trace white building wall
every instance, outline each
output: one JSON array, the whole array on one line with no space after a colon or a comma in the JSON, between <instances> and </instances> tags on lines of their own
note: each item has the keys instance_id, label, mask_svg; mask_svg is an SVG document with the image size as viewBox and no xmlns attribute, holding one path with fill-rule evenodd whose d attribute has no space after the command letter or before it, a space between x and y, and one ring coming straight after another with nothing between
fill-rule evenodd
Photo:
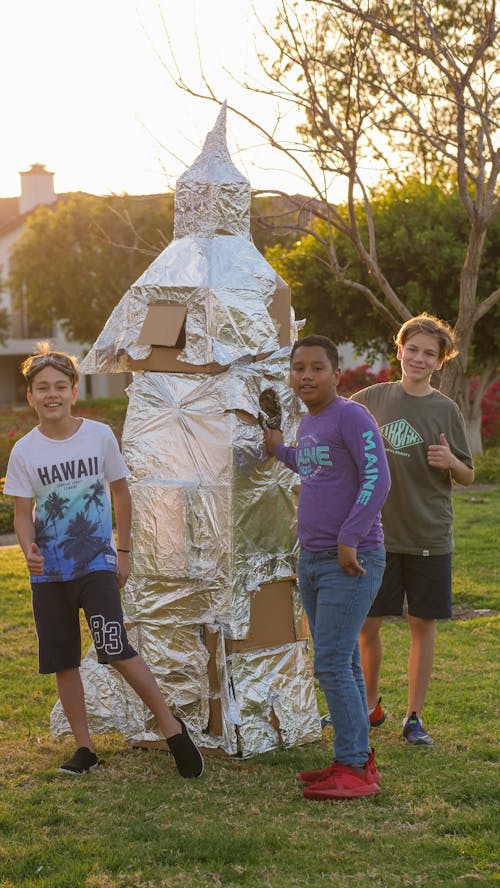
<instances>
[{"instance_id":1,"label":"white building wall","mask_svg":"<svg viewBox=\"0 0 500 888\"><path fill-rule=\"evenodd\" d=\"M19 199L19 212L21 215L30 211L39 205L44 204L49 205L55 202L56 198L53 181L54 173L47 171L44 165L40 164L33 164L30 170L21 172L21 195Z\"/></svg>"},{"instance_id":2,"label":"white building wall","mask_svg":"<svg viewBox=\"0 0 500 888\"><path fill-rule=\"evenodd\" d=\"M357 351L352 344L343 344L338 347L340 368L343 370L348 369L353 369L365 363L368 364L370 370L375 374L388 365L388 362L385 355L381 355L374 360L362 352Z\"/></svg>"}]
</instances>

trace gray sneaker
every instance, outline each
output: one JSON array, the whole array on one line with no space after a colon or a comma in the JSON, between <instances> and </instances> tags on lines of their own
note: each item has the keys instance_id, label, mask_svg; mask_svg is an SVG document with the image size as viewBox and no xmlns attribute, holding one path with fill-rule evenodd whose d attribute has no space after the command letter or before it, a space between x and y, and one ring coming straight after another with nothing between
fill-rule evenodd
<instances>
[{"instance_id":1,"label":"gray sneaker","mask_svg":"<svg viewBox=\"0 0 500 888\"><path fill-rule=\"evenodd\" d=\"M424 729L420 720L413 711L403 728L403 737L408 744L415 746L433 746L433 740Z\"/></svg>"}]
</instances>

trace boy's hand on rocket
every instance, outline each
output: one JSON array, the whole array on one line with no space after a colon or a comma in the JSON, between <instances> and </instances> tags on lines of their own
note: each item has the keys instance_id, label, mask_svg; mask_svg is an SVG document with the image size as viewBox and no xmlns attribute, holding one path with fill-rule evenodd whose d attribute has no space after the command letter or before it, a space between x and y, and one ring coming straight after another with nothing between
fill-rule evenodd
<instances>
[{"instance_id":1,"label":"boy's hand on rocket","mask_svg":"<svg viewBox=\"0 0 500 888\"><path fill-rule=\"evenodd\" d=\"M39 576L43 574L44 564L44 558L35 542L32 542L26 556L26 560L30 575Z\"/></svg>"},{"instance_id":2,"label":"boy's hand on rocket","mask_svg":"<svg viewBox=\"0 0 500 888\"><path fill-rule=\"evenodd\" d=\"M445 435L441 432L440 437L440 444L430 445L428 449L427 459L430 466L445 470L449 470L452 466L453 462L455 458L451 451Z\"/></svg>"},{"instance_id":3,"label":"boy's hand on rocket","mask_svg":"<svg viewBox=\"0 0 500 888\"><path fill-rule=\"evenodd\" d=\"M266 450L269 456L274 456L276 447L280 444L283 444L283 437L282 433L278 430L267 428L269 427L264 427L264 438Z\"/></svg>"},{"instance_id":4,"label":"boy's hand on rocket","mask_svg":"<svg viewBox=\"0 0 500 888\"><path fill-rule=\"evenodd\" d=\"M338 560L341 567L349 576L355 576L358 574L364 575L366 572L364 568L360 565L357 559L357 548L338 543Z\"/></svg>"}]
</instances>

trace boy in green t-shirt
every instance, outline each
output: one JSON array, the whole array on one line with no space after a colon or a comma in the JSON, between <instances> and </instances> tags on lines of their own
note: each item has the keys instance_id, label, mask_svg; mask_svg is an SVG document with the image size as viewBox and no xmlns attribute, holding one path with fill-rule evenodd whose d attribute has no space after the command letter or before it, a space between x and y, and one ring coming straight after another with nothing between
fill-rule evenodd
<instances>
[{"instance_id":1,"label":"boy in green t-shirt","mask_svg":"<svg viewBox=\"0 0 500 888\"><path fill-rule=\"evenodd\" d=\"M372 728L380 725L385 719L378 694L379 677L382 661L381 625L385 616L401 615L406 595L411 640L408 664L408 707L403 723L403 736L410 745L430 746L434 742L422 726L422 712L433 665L436 621L451 617L451 553L453 548L451 491L453 481L466 486L474 481L474 473L463 418L456 404L431 386L431 375L456 354L453 332L446 323L424 313L404 323L396 336L397 356L402 368L402 381L371 386L353 395L353 400L363 403L375 417L384 440L391 476L391 489L382 512L387 562L381 587L360 634L360 648Z\"/></svg>"}]
</instances>

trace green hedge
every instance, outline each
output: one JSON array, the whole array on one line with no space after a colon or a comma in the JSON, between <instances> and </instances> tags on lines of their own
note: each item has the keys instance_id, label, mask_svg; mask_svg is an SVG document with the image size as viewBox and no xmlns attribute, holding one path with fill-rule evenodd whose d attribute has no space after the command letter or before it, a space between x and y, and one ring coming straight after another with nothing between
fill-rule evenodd
<instances>
[{"instance_id":1,"label":"green hedge","mask_svg":"<svg viewBox=\"0 0 500 888\"><path fill-rule=\"evenodd\" d=\"M474 460L475 468L475 482L483 484L500 484L500 447L492 447L480 455L477 455Z\"/></svg>"},{"instance_id":2,"label":"green hedge","mask_svg":"<svg viewBox=\"0 0 500 888\"><path fill-rule=\"evenodd\" d=\"M0 496L0 534L13 533L14 528L13 527L14 511L12 498L8 497Z\"/></svg>"}]
</instances>

